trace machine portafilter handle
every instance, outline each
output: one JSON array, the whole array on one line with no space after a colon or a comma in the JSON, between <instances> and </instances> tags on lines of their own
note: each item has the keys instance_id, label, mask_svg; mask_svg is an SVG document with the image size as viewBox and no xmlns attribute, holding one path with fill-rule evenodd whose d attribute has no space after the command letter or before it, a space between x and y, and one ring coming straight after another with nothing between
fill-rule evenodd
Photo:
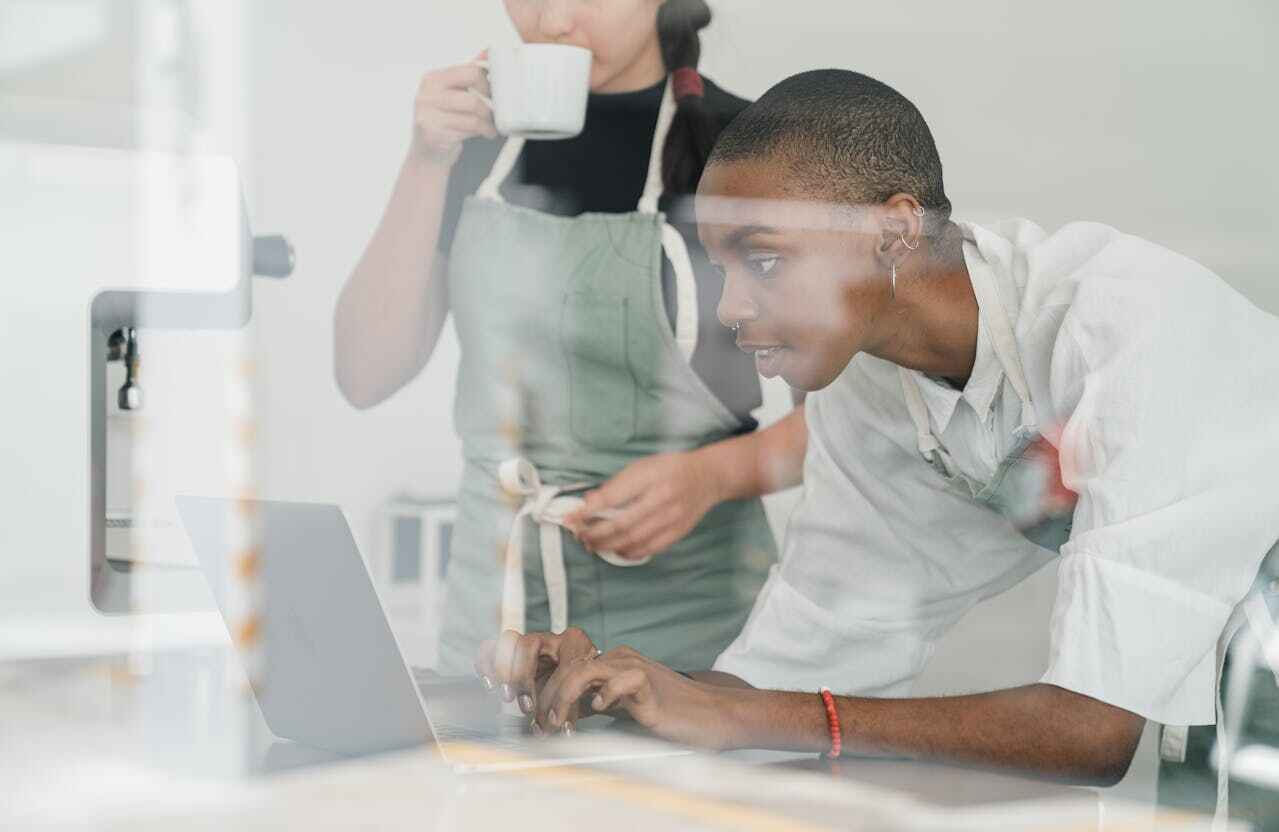
<instances>
[{"instance_id":1,"label":"machine portafilter handle","mask_svg":"<svg viewBox=\"0 0 1279 832\"><path fill-rule=\"evenodd\" d=\"M293 272L295 264L295 253L292 244L282 235L265 235L253 237L253 274L261 277L286 278Z\"/></svg>"},{"instance_id":2,"label":"machine portafilter handle","mask_svg":"<svg viewBox=\"0 0 1279 832\"><path fill-rule=\"evenodd\" d=\"M138 382L140 355L136 328L126 327L112 333L108 340L107 361L123 361L126 368L126 381L118 391L117 403L120 410L133 411L141 409L143 405L142 391ZM267 235L253 237L252 270L254 275L275 278L285 278L291 275L295 266L295 252L288 240L282 235Z\"/></svg>"},{"instance_id":3,"label":"machine portafilter handle","mask_svg":"<svg viewBox=\"0 0 1279 832\"><path fill-rule=\"evenodd\" d=\"M123 386L118 390L117 402L119 409L126 411L133 411L140 410L143 405L142 390L138 383L138 376L140 355L138 350L137 333L135 328L130 327L123 330L124 342L124 353L122 358L126 368L126 380Z\"/></svg>"}]
</instances>

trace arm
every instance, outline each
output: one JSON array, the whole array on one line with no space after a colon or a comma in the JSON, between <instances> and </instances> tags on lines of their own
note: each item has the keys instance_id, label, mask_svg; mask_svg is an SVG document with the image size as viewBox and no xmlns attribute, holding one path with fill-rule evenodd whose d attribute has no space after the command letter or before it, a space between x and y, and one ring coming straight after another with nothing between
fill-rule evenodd
<instances>
[{"instance_id":1,"label":"arm","mask_svg":"<svg viewBox=\"0 0 1279 832\"><path fill-rule=\"evenodd\" d=\"M718 501L750 498L783 490L801 483L804 458L807 447L807 429L804 404L801 399L787 416L765 429L724 440L704 447L693 453L701 456L718 486Z\"/></svg>"},{"instance_id":2,"label":"arm","mask_svg":"<svg viewBox=\"0 0 1279 832\"><path fill-rule=\"evenodd\" d=\"M402 166L386 211L363 255L340 294L335 317L335 364L338 387L350 403L362 409L383 401L420 372L434 348L448 310L443 258L435 255L449 168L410 155Z\"/></svg>"},{"instance_id":3,"label":"arm","mask_svg":"<svg viewBox=\"0 0 1279 832\"><path fill-rule=\"evenodd\" d=\"M837 697L844 748L862 753L883 753L1011 769L1076 782L1113 785L1126 773L1144 726L1144 718L1098 700L1050 684L1035 685L981 694L923 699L889 699ZM587 700L594 711L621 710L660 736L683 743L721 749L756 747L819 752L829 750L830 739L824 707L817 694L758 690L690 680L624 647L600 657L559 667L540 685L535 702L538 721L546 731L559 730L572 704Z\"/></svg>"},{"instance_id":4,"label":"arm","mask_svg":"<svg viewBox=\"0 0 1279 832\"><path fill-rule=\"evenodd\" d=\"M344 396L356 407L367 408L385 399L420 372L434 349L448 310L444 261L436 252L449 177L465 137L495 134L487 108L471 90L488 92L482 69L472 63L426 74L416 97L413 145L399 172L389 203L371 240L340 295L334 319L334 354L337 383Z\"/></svg>"},{"instance_id":5,"label":"arm","mask_svg":"<svg viewBox=\"0 0 1279 832\"><path fill-rule=\"evenodd\" d=\"M911 699L836 697L844 747L859 753L885 753L1018 770L1062 780L1110 786L1124 777L1146 722L1142 717L1087 696L1044 683L1017 688L963 696ZM748 691L736 696L730 711L735 746L824 751L831 745L823 704L816 694L768 691Z\"/></svg>"},{"instance_id":6,"label":"arm","mask_svg":"<svg viewBox=\"0 0 1279 832\"><path fill-rule=\"evenodd\" d=\"M801 483L808 436L802 403L769 428L719 441L692 451L660 454L635 461L599 488L584 495L585 504L565 520L588 550L614 552L624 557L645 558L663 551L685 536L711 508L724 501L752 498Z\"/></svg>"}]
</instances>

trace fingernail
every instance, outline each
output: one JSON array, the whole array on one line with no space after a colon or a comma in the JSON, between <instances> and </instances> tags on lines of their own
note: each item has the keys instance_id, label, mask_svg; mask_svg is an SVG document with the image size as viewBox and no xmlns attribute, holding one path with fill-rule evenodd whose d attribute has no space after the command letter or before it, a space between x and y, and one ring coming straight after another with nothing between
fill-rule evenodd
<instances>
[{"instance_id":1,"label":"fingernail","mask_svg":"<svg viewBox=\"0 0 1279 832\"><path fill-rule=\"evenodd\" d=\"M533 708L533 700L529 694L526 693L519 695L518 702L521 709L525 714L529 714Z\"/></svg>"},{"instance_id":2,"label":"fingernail","mask_svg":"<svg viewBox=\"0 0 1279 832\"><path fill-rule=\"evenodd\" d=\"M568 736L570 737L575 735L575 729L574 725L570 722L566 722L562 727L561 731L564 736Z\"/></svg>"},{"instance_id":3,"label":"fingernail","mask_svg":"<svg viewBox=\"0 0 1279 832\"><path fill-rule=\"evenodd\" d=\"M556 713L553 709L548 712L548 724L553 727L558 723L558 718Z\"/></svg>"},{"instance_id":4,"label":"fingernail","mask_svg":"<svg viewBox=\"0 0 1279 832\"><path fill-rule=\"evenodd\" d=\"M597 711L601 711L604 710L604 701L601 695L597 694L592 701L592 708Z\"/></svg>"},{"instance_id":5,"label":"fingernail","mask_svg":"<svg viewBox=\"0 0 1279 832\"><path fill-rule=\"evenodd\" d=\"M505 700L509 702L513 700L514 696L512 688L506 684L502 684L502 694Z\"/></svg>"},{"instance_id":6,"label":"fingernail","mask_svg":"<svg viewBox=\"0 0 1279 832\"><path fill-rule=\"evenodd\" d=\"M530 725L532 734L537 737L541 737L545 735L544 731L534 718L534 720L532 720Z\"/></svg>"},{"instance_id":7,"label":"fingernail","mask_svg":"<svg viewBox=\"0 0 1279 832\"><path fill-rule=\"evenodd\" d=\"M494 690L495 685L491 679L485 675L482 675L481 678L486 690L490 691Z\"/></svg>"}]
</instances>

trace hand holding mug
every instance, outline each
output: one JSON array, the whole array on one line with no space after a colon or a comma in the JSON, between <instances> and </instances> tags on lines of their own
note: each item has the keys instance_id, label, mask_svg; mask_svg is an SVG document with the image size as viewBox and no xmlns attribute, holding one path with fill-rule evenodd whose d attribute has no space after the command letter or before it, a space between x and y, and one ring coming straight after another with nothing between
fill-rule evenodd
<instances>
[{"instance_id":1,"label":"hand holding mug","mask_svg":"<svg viewBox=\"0 0 1279 832\"><path fill-rule=\"evenodd\" d=\"M412 151L414 156L450 167L460 155L463 140L474 136L497 137L497 131L487 99L492 93L484 66L485 52L474 61L429 72L420 81L414 104Z\"/></svg>"}]
</instances>

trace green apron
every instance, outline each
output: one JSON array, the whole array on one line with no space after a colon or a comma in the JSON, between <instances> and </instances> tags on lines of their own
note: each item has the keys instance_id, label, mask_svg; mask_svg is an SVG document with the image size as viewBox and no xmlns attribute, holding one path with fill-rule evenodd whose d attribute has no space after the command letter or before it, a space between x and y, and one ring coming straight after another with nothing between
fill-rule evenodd
<instances>
[{"instance_id":1,"label":"green apron","mask_svg":"<svg viewBox=\"0 0 1279 832\"><path fill-rule=\"evenodd\" d=\"M619 566L585 550L558 522L577 503L565 493L602 483L630 463L654 453L691 450L733 435L739 422L697 377L688 360L697 339L698 315L693 272L683 240L656 208L661 191L661 154L675 109L669 87L659 115L645 191L636 212L559 217L504 203L499 189L519 158L523 140L508 139L484 185L465 204L450 256L449 299L461 347L455 415L465 459L445 589L439 668L444 673L469 672L479 644L506 627L524 632L579 626L604 650L624 644L680 669L707 668L740 630L777 554L760 500L726 502L712 509L687 537L642 566ZM674 264L678 310L674 334L662 302L662 251Z\"/></svg>"}]
</instances>

